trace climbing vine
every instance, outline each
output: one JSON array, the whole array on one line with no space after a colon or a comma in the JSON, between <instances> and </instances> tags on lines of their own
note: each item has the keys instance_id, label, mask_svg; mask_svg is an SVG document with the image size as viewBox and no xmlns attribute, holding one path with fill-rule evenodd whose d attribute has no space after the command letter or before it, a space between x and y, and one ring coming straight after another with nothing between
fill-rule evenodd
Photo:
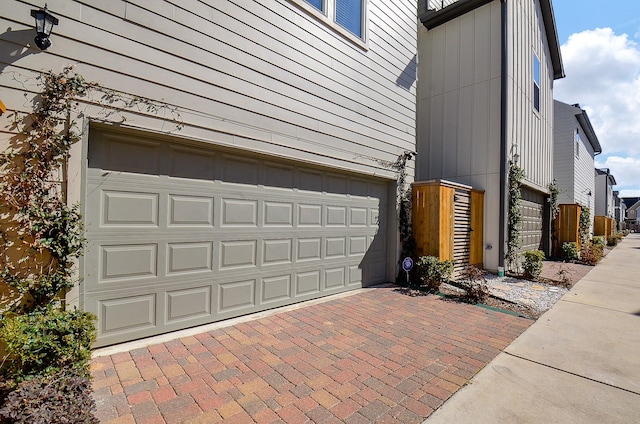
<instances>
[{"instance_id":1,"label":"climbing vine","mask_svg":"<svg viewBox=\"0 0 640 424\"><path fill-rule=\"evenodd\" d=\"M33 112L27 113L15 112L11 129L19 131L10 141L10 147L0 155L0 354L0 406L8 399L4 409L0 409L0 420L11 416L13 410L32 401L26 398L34 391L25 389L30 381L56 381L61 391L74 379L87 379L89 374L88 366L91 345L95 338L95 315L66 306L64 298L67 292L78 283L74 266L83 252L86 242L78 205L68 205L66 197L65 172L71 148L81 138L81 131L75 119L84 112L81 108L98 107L97 116L110 117L124 111L143 111L157 114L163 110L171 110L170 117L164 119L174 122L178 130L182 125L177 110L163 103L136 96L129 96L86 80L69 65L59 73L51 71L42 73L37 80L42 89L34 100ZM88 392L81 390L67 395L92 404ZM42 408L56 408L43 402ZM95 422L90 417L81 422Z\"/></svg>"},{"instance_id":2,"label":"climbing vine","mask_svg":"<svg viewBox=\"0 0 640 424\"><path fill-rule=\"evenodd\" d=\"M396 176L396 203L398 227L401 245L401 253L399 261L406 257L415 257L415 242L412 231L411 212L412 214L412 196L411 185L407 183L407 162L415 158L416 153L411 151L403 151L394 162L378 160L380 159L370 158L382 166L395 172Z\"/></svg>"},{"instance_id":3,"label":"climbing vine","mask_svg":"<svg viewBox=\"0 0 640 424\"><path fill-rule=\"evenodd\" d=\"M581 206L579 221L579 234L581 239L581 243L583 248L588 246L590 238L591 221L590 208L586 206Z\"/></svg>"},{"instance_id":4,"label":"climbing vine","mask_svg":"<svg viewBox=\"0 0 640 424\"><path fill-rule=\"evenodd\" d=\"M507 246L506 259L510 269L516 262L517 256L517 252L520 247L520 235L522 224L521 199L521 184L525 174L523 169L516 164L512 162L509 169L508 188L508 220L507 225L508 229L507 238Z\"/></svg>"},{"instance_id":5,"label":"climbing vine","mask_svg":"<svg viewBox=\"0 0 640 424\"><path fill-rule=\"evenodd\" d=\"M547 186L550 194L549 197L550 207L551 219L552 227L554 224L554 222L558 215L560 211L559 200L560 190L554 178L554 181Z\"/></svg>"}]
</instances>

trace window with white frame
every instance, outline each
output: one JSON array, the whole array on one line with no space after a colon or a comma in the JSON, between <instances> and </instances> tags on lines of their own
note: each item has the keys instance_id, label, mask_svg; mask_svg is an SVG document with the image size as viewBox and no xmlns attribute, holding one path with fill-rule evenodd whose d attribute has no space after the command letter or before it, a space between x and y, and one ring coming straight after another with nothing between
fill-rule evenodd
<instances>
[{"instance_id":1,"label":"window with white frame","mask_svg":"<svg viewBox=\"0 0 640 424\"><path fill-rule=\"evenodd\" d=\"M533 57L533 104L536 111L540 112L540 61L537 55L534 52Z\"/></svg>"},{"instance_id":2,"label":"window with white frame","mask_svg":"<svg viewBox=\"0 0 640 424\"><path fill-rule=\"evenodd\" d=\"M580 151L581 137L579 131L579 129L576 129L574 136L575 146L575 151L574 153L576 158L579 158L580 154L579 155Z\"/></svg>"},{"instance_id":3,"label":"window with white frame","mask_svg":"<svg viewBox=\"0 0 640 424\"><path fill-rule=\"evenodd\" d=\"M364 26L365 6L366 0L302 0L312 6L324 15L328 19L332 22L334 22L354 35L361 39L365 39L364 32Z\"/></svg>"}]
</instances>

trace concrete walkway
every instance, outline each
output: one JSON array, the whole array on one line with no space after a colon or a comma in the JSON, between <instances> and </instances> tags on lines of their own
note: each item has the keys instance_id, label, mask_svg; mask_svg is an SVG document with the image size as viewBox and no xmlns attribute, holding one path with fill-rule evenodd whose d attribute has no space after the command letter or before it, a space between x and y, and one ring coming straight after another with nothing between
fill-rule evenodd
<instances>
[{"instance_id":1,"label":"concrete walkway","mask_svg":"<svg viewBox=\"0 0 640 424\"><path fill-rule=\"evenodd\" d=\"M97 416L104 423L290 423L420 423L531 325L533 321L471 305L447 301L435 295L410 297L394 286L358 290L349 294L219 324L207 329L199 328L187 333L174 333L171 340L154 339L97 351L92 366L94 395L98 406Z\"/></svg>"},{"instance_id":2,"label":"concrete walkway","mask_svg":"<svg viewBox=\"0 0 640 424\"><path fill-rule=\"evenodd\" d=\"M640 234L630 234L581 280L556 304L459 391L425 421L430 424L497 423L598 423L640 423Z\"/></svg>"}]
</instances>

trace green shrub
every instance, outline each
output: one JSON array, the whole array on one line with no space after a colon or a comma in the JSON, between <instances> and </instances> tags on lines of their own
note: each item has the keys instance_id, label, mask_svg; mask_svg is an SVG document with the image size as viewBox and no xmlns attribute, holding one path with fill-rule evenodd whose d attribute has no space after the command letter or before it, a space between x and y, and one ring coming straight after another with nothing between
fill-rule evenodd
<instances>
[{"instance_id":1,"label":"green shrub","mask_svg":"<svg viewBox=\"0 0 640 424\"><path fill-rule=\"evenodd\" d=\"M540 275L542 271L543 261L545 257L544 252L537 250L530 250L523 253L524 258L523 269L524 271L523 276L528 279L536 280Z\"/></svg>"},{"instance_id":2,"label":"green shrub","mask_svg":"<svg viewBox=\"0 0 640 424\"><path fill-rule=\"evenodd\" d=\"M576 242L565 242L562 246L562 255L564 259L569 261L578 260L579 258L579 254Z\"/></svg>"},{"instance_id":3,"label":"green shrub","mask_svg":"<svg viewBox=\"0 0 640 424\"><path fill-rule=\"evenodd\" d=\"M417 275L418 279L425 288L430 291L437 291L441 283L450 279L454 268L454 260L446 260L440 261L437 257L431 256L421 256L417 263Z\"/></svg>"},{"instance_id":4,"label":"green shrub","mask_svg":"<svg viewBox=\"0 0 640 424\"><path fill-rule=\"evenodd\" d=\"M606 241L604 236L594 236L592 240L592 244L597 246L604 247Z\"/></svg>"},{"instance_id":5,"label":"green shrub","mask_svg":"<svg viewBox=\"0 0 640 424\"><path fill-rule=\"evenodd\" d=\"M461 284L466 291L465 300L472 304L485 303L490 293L486 284L485 271L473 266L467 265L460 274L461 278Z\"/></svg>"},{"instance_id":6,"label":"green shrub","mask_svg":"<svg viewBox=\"0 0 640 424\"><path fill-rule=\"evenodd\" d=\"M19 381L25 378L38 375L42 376L56 373L69 366L88 373L88 365L91 355L91 345L95 338L95 324L96 318L93 314L76 309L65 311L50 305L22 315L17 315L6 319L0 329L0 338L4 340L10 361L5 362L8 373Z\"/></svg>"},{"instance_id":7,"label":"green shrub","mask_svg":"<svg viewBox=\"0 0 640 424\"><path fill-rule=\"evenodd\" d=\"M53 423L86 424L96 424L100 422L94 415L96 406L91 394L89 377L81 375L76 371L67 368L49 376L35 378L21 382L16 389L9 394L3 407L0 411L0 418L16 424L49 424Z\"/></svg>"},{"instance_id":8,"label":"green shrub","mask_svg":"<svg viewBox=\"0 0 640 424\"><path fill-rule=\"evenodd\" d=\"M614 235L607 238L607 246L613 247L617 245L619 241L618 237Z\"/></svg>"}]
</instances>

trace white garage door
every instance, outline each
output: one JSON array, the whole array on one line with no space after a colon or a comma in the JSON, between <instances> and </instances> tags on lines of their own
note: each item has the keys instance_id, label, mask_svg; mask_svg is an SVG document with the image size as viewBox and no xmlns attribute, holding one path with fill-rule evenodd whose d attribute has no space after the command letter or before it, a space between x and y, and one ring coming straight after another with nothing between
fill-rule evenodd
<instances>
[{"instance_id":1,"label":"white garage door","mask_svg":"<svg viewBox=\"0 0 640 424\"><path fill-rule=\"evenodd\" d=\"M86 182L85 224L89 247L83 262L82 306L98 316L98 346L106 345L176 330L353 289L385 281L387 256L385 238L388 181L311 167L304 164L274 160L174 141L160 140L118 133L103 132L91 135Z\"/></svg>"}]
</instances>

